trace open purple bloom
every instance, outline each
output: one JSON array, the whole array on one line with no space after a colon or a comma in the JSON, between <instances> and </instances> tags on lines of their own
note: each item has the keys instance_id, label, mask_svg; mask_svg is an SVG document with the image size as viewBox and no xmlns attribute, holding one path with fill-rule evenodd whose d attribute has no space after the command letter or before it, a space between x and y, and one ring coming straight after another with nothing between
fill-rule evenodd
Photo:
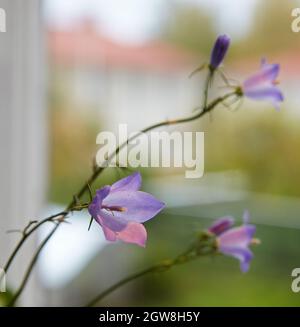
<instances>
[{"instance_id":1,"label":"open purple bloom","mask_svg":"<svg viewBox=\"0 0 300 327\"><path fill-rule=\"evenodd\" d=\"M92 217L99 223L103 230L106 240L112 241L121 240L130 243L134 243L140 246L145 246L147 238L147 233L145 227L141 224L157 215L163 209L165 205L150 194L140 191L142 179L140 173L135 173L118 181L110 186L106 186L96 191L96 195L89 206L88 210Z\"/></svg>"},{"instance_id":2,"label":"open purple bloom","mask_svg":"<svg viewBox=\"0 0 300 327\"><path fill-rule=\"evenodd\" d=\"M242 91L245 96L251 99L256 100L266 100L271 101L275 108L279 110L279 103L283 101L284 99L283 95L280 90L276 86L276 80L278 76L280 68L280 64L268 64L263 58L260 71L254 74L244 81L242 87Z\"/></svg>"},{"instance_id":3,"label":"open purple bloom","mask_svg":"<svg viewBox=\"0 0 300 327\"><path fill-rule=\"evenodd\" d=\"M210 66L213 69L217 69L222 62L226 54L230 44L230 38L226 35L222 35L218 37L214 45L212 52L211 51Z\"/></svg>"},{"instance_id":4,"label":"open purple bloom","mask_svg":"<svg viewBox=\"0 0 300 327\"><path fill-rule=\"evenodd\" d=\"M256 227L253 225L248 224L249 216L248 212L246 210L243 217L244 225L238 227L230 228L231 221L221 218L214 223L210 228L209 231L213 233L217 236L217 240L218 250L222 253L226 255L232 256L240 261L240 267L242 272L247 272L249 268L250 262L253 257L253 255L249 247L252 242ZM222 225L224 227L227 220L227 228L223 228L223 232L219 230ZM216 228L217 225L220 228ZM215 229L218 232L214 232Z\"/></svg>"}]
</instances>

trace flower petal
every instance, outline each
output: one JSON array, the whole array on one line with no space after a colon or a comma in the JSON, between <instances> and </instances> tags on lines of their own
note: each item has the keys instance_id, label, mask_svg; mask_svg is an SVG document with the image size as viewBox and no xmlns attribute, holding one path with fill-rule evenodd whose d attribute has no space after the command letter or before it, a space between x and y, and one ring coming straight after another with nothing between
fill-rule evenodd
<instances>
[{"instance_id":1,"label":"flower petal","mask_svg":"<svg viewBox=\"0 0 300 327\"><path fill-rule=\"evenodd\" d=\"M249 245L251 241L256 230L256 227L253 225L244 225L239 227L233 228L227 231L220 235L218 239L219 241L220 248L223 247L245 247Z\"/></svg>"},{"instance_id":2,"label":"flower petal","mask_svg":"<svg viewBox=\"0 0 300 327\"><path fill-rule=\"evenodd\" d=\"M261 61L261 68L268 80L275 81L277 78L279 74L280 69L280 65L278 64L269 64L265 58L264 57Z\"/></svg>"},{"instance_id":3,"label":"flower petal","mask_svg":"<svg viewBox=\"0 0 300 327\"><path fill-rule=\"evenodd\" d=\"M256 73L251 76L245 81L244 80L243 87L245 93L248 89L249 91L253 88L273 85L274 82L279 74L280 66L279 64L267 64L265 63L260 71Z\"/></svg>"},{"instance_id":4,"label":"flower petal","mask_svg":"<svg viewBox=\"0 0 300 327\"><path fill-rule=\"evenodd\" d=\"M265 57L261 58L261 68L262 68L267 65L268 65L267 61Z\"/></svg>"},{"instance_id":5,"label":"flower petal","mask_svg":"<svg viewBox=\"0 0 300 327\"><path fill-rule=\"evenodd\" d=\"M109 194L111 186L105 186L100 189L96 191L96 195L93 199L88 208L88 210L92 217L96 218L100 213L103 199Z\"/></svg>"},{"instance_id":6,"label":"flower petal","mask_svg":"<svg viewBox=\"0 0 300 327\"><path fill-rule=\"evenodd\" d=\"M128 222L120 217L118 217L113 213L103 210L101 210L100 214L93 218L103 227L106 227L115 232L121 231L122 230L127 226Z\"/></svg>"},{"instance_id":7,"label":"flower petal","mask_svg":"<svg viewBox=\"0 0 300 327\"><path fill-rule=\"evenodd\" d=\"M141 187L142 180L141 178L141 174L138 172L136 172L114 183L111 187L111 192L122 191L138 191Z\"/></svg>"},{"instance_id":8,"label":"flower petal","mask_svg":"<svg viewBox=\"0 0 300 327\"><path fill-rule=\"evenodd\" d=\"M113 242L114 242L118 239L117 238L116 232L115 232L111 230L107 227L106 226L102 226L102 227L106 240Z\"/></svg>"},{"instance_id":9,"label":"flower petal","mask_svg":"<svg viewBox=\"0 0 300 327\"><path fill-rule=\"evenodd\" d=\"M234 218L230 216L224 216L226 217L222 217L215 221L208 230L210 232L216 235L220 235L221 234L233 226L234 222Z\"/></svg>"},{"instance_id":10,"label":"flower petal","mask_svg":"<svg viewBox=\"0 0 300 327\"><path fill-rule=\"evenodd\" d=\"M147 238L147 232L145 228L142 224L133 222L130 222L125 229L120 232L117 232L117 238L125 242L129 243L133 243L143 247L145 247Z\"/></svg>"},{"instance_id":11,"label":"flower petal","mask_svg":"<svg viewBox=\"0 0 300 327\"><path fill-rule=\"evenodd\" d=\"M96 196L102 201L109 193L111 189L111 186L107 185L105 186L100 189L96 191Z\"/></svg>"},{"instance_id":12,"label":"flower petal","mask_svg":"<svg viewBox=\"0 0 300 327\"><path fill-rule=\"evenodd\" d=\"M284 99L283 95L279 89L277 87L271 86L272 87L263 88L259 88L251 90L244 90L244 94L249 98L256 100L268 100L274 103L282 102Z\"/></svg>"},{"instance_id":13,"label":"flower petal","mask_svg":"<svg viewBox=\"0 0 300 327\"><path fill-rule=\"evenodd\" d=\"M246 247L242 248L238 247L230 247L222 246L224 247L220 247L220 252L224 253L223 254L231 256L239 260L240 262L240 267L242 272L247 272L249 268L250 261L252 260L253 256L251 250Z\"/></svg>"},{"instance_id":14,"label":"flower petal","mask_svg":"<svg viewBox=\"0 0 300 327\"><path fill-rule=\"evenodd\" d=\"M267 80L274 82L277 78L279 74L280 69L280 65L278 64L272 64L264 63L262 71L263 71L263 75L266 81Z\"/></svg>"},{"instance_id":15,"label":"flower petal","mask_svg":"<svg viewBox=\"0 0 300 327\"><path fill-rule=\"evenodd\" d=\"M134 192L129 192L121 191L119 192L113 192L108 195L103 202L103 205L110 207L118 206L119 207L123 207L124 211L120 212L116 211L114 213L114 218L119 218L127 222L134 221L140 223L144 222L152 218L160 212L164 208L165 204L155 198L155 197L148 193L140 191Z\"/></svg>"},{"instance_id":16,"label":"flower petal","mask_svg":"<svg viewBox=\"0 0 300 327\"><path fill-rule=\"evenodd\" d=\"M222 35L218 37L215 43L211 53L210 66L214 69L216 69L222 62L228 50L230 43L230 38L226 35Z\"/></svg>"},{"instance_id":17,"label":"flower petal","mask_svg":"<svg viewBox=\"0 0 300 327\"><path fill-rule=\"evenodd\" d=\"M250 214L248 210L244 210L243 216L243 220L244 224L247 224L245 225L249 224L250 220Z\"/></svg>"}]
</instances>

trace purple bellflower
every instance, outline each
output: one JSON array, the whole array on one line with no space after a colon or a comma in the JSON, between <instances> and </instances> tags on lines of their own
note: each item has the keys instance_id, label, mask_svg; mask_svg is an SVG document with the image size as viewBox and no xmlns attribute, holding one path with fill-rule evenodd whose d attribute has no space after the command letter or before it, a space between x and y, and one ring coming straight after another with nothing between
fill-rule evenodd
<instances>
[{"instance_id":1,"label":"purple bellflower","mask_svg":"<svg viewBox=\"0 0 300 327\"><path fill-rule=\"evenodd\" d=\"M133 243L145 247L147 237L147 233L143 223L157 215L163 209L165 205L150 194L140 191L142 181L140 173L135 173L118 181L110 186L107 185L96 191L96 195L89 206L88 210L92 217L99 223L103 230L106 240L111 241L121 240L128 243Z\"/></svg>"},{"instance_id":2,"label":"purple bellflower","mask_svg":"<svg viewBox=\"0 0 300 327\"><path fill-rule=\"evenodd\" d=\"M263 58L260 71L254 74L244 81L241 92L247 97L254 100L269 100L274 106L278 111L279 107L279 103L283 101L284 99L283 95L280 90L276 86L277 82L276 80L278 76L280 68L280 64L268 64Z\"/></svg>"},{"instance_id":3,"label":"purple bellflower","mask_svg":"<svg viewBox=\"0 0 300 327\"><path fill-rule=\"evenodd\" d=\"M216 236L217 246L219 251L224 254L230 256L234 257L240 261L240 267L242 272L247 272L249 268L250 262L253 258L253 254L249 248L250 245L256 241L253 238L256 228L255 226L249 224L249 216L248 211L245 211L243 216L244 224L241 226L232 228L233 224L233 217L226 217L218 219L208 230L208 231Z\"/></svg>"},{"instance_id":4,"label":"purple bellflower","mask_svg":"<svg viewBox=\"0 0 300 327\"><path fill-rule=\"evenodd\" d=\"M214 70L219 67L223 60L228 50L230 43L230 38L226 35L222 35L218 37L214 45L213 49L211 53L210 63L210 67L213 71Z\"/></svg>"}]
</instances>

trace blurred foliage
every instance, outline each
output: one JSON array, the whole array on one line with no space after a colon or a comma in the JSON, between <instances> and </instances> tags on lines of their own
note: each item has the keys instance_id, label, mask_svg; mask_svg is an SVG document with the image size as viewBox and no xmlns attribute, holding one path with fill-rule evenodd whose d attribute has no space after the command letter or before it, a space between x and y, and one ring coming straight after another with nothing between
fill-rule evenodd
<instances>
[{"instance_id":1,"label":"blurred foliage","mask_svg":"<svg viewBox=\"0 0 300 327\"><path fill-rule=\"evenodd\" d=\"M50 155L49 169L50 173L49 180L50 181L48 198L50 202L64 204L68 204L77 191L81 188L83 184L91 175L94 163L93 159L98 149L96 142L96 136L101 131L100 114L98 119L94 112L89 108L80 108L74 104L69 96L63 96L59 90L54 90L50 95L50 104L51 108L50 117L49 135L51 148ZM99 178L91 188L94 189L110 183L114 180L121 178L133 172L130 169L108 168L101 174L101 178ZM84 199L89 199L89 195L86 193ZM145 170L144 176L148 174Z\"/></svg>"},{"instance_id":2,"label":"blurred foliage","mask_svg":"<svg viewBox=\"0 0 300 327\"><path fill-rule=\"evenodd\" d=\"M213 122L206 121L200 128L206 131L206 160L205 164L208 171L236 170L243 170L246 174L252 191L285 195L300 196L300 176L297 169L300 165L300 154L298 150L300 147L300 133L298 121L289 116L286 116L284 112L276 112L270 106L266 105L256 109L245 106L234 112L220 109L213 113Z\"/></svg>"},{"instance_id":3,"label":"blurred foliage","mask_svg":"<svg viewBox=\"0 0 300 327\"><path fill-rule=\"evenodd\" d=\"M299 7L299 2L294 0L287 1L277 0L266 0L262 1L258 1L254 16L253 23L248 35L237 43L234 53L237 55L249 55L249 49L251 46L251 53L255 54L264 55L278 51L285 51L286 49L296 47L299 43L299 34L291 32L291 24L292 20L291 13L293 8Z\"/></svg>"},{"instance_id":4,"label":"blurred foliage","mask_svg":"<svg viewBox=\"0 0 300 327\"><path fill-rule=\"evenodd\" d=\"M299 7L299 2L295 0L286 1L278 0L265 0L263 1L257 1L256 8L253 17L253 22L247 35L241 39L237 40L232 40L232 45L230 51L230 60L246 55L265 55L279 51L283 51L289 48L297 47L299 43L299 38L298 34L291 31L291 23L292 21L291 12L293 8ZM163 27L162 37L167 40L181 47L202 55L208 55L216 37L215 19L209 12L199 5L194 5L185 3L173 6Z\"/></svg>"},{"instance_id":5,"label":"blurred foliage","mask_svg":"<svg viewBox=\"0 0 300 327\"><path fill-rule=\"evenodd\" d=\"M162 38L176 45L187 49L188 50L200 53L201 55L210 53L212 44L214 43L216 33L215 32L211 18L208 14L195 5L189 4L177 4L176 6L172 6L172 10L170 10L168 18L165 24ZM205 37L198 37L204 35L205 33Z\"/></svg>"},{"instance_id":6,"label":"blurred foliage","mask_svg":"<svg viewBox=\"0 0 300 327\"><path fill-rule=\"evenodd\" d=\"M91 117L87 118L80 110L73 105L71 100L67 98L63 98L57 93L52 94L50 102L52 106L50 121L50 141L51 145L50 162L50 181L49 200L54 202L67 204L69 202L76 191L81 187L83 182L87 179L91 171L93 163L92 159L95 154L96 150L95 138L98 132L99 124L95 123L95 119Z\"/></svg>"},{"instance_id":7,"label":"blurred foliage","mask_svg":"<svg viewBox=\"0 0 300 327\"><path fill-rule=\"evenodd\" d=\"M0 307L4 307L7 306L7 305L11 300L13 296L14 295L12 290L10 289L6 289L6 292L0 292Z\"/></svg>"},{"instance_id":8,"label":"blurred foliage","mask_svg":"<svg viewBox=\"0 0 300 327\"><path fill-rule=\"evenodd\" d=\"M205 171L242 170L248 178L249 186L252 191L283 195L300 196L300 176L298 172L300 164L300 154L298 150L300 146L300 132L297 121L285 116L283 112L278 113L272 108L260 108L256 110L244 106L234 113L224 108L220 108L213 113L212 121L208 118L202 122L197 122L198 130L206 131L205 142ZM70 200L70 196L77 190L88 177L92 168L92 158L97 150L95 139L98 131L92 123L80 118L78 114L74 115L70 110L60 110L52 111L51 131L52 149L50 166L51 170L50 200L59 203L65 203ZM122 172L112 169L104 175L101 180L102 186L105 181L110 182L110 178L122 177Z\"/></svg>"}]
</instances>

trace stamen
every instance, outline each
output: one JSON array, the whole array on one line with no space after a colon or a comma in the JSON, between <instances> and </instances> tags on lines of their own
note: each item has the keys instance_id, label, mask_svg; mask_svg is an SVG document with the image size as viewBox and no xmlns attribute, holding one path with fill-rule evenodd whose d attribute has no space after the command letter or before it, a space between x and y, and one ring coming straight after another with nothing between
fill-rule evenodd
<instances>
[{"instance_id":1,"label":"stamen","mask_svg":"<svg viewBox=\"0 0 300 327\"><path fill-rule=\"evenodd\" d=\"M108 206L102 205L102 209L103 209L113 212L113 211L120 212L124 212L128 209L127 208L118 206Z\"/></svg>"},{"instance_id":2,"label":"stamen","mask_svg":"<svg viewBox=\"0 0 300 327\"><path fill-rule=\"evenodd\" d=\"M256 238L253 238L251 241L251 245L257 245L261 244L261 240Z\"/></svg>"}]
</instances>

